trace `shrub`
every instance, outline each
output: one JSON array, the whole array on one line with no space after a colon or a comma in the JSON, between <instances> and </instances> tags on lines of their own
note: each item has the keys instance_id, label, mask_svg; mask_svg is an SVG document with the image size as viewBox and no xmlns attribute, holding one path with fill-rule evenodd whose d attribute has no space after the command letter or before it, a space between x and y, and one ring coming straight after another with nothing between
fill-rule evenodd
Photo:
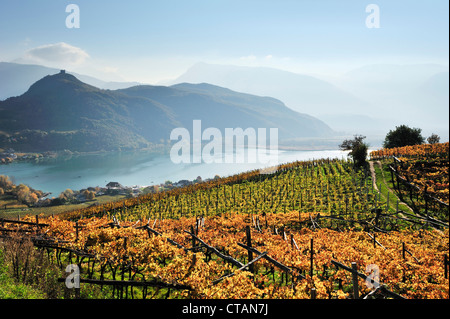
<instances>
[{"instance_id":1,"label":"shrub","mask_svg":"<svg viewBox=\"0 0 450 319\"><path fill-rule=\"evenodd\" d=\"M367 137L360 135L355 135L353 139L348 139L343 141L339 148L342 150L350 150L349 156L351 157L354 163L355 167L364 167L367 163L366 159L367 159L368 144L364 143L363 140Z\"/></svg>"},{"instance_id":2,"label":"shrub","mask_svg":"<svg viewBox=\"0 0 450 319\"><path fill-rule=\"evenodd\" d=\"M405 125L400 125L394 130L390 130L386 136L382 147L387 148L402 147L410 145L416 145L423 144L425 140L421 133L421 128L411 128Z\"/></svg>"}]
</instances>

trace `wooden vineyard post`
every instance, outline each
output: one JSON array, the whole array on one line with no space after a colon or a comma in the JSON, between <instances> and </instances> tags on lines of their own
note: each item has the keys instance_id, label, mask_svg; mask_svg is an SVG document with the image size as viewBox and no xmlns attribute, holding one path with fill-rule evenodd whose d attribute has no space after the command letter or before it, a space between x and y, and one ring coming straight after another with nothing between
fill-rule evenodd
<instances>
[{"instance_id":1,"label":"wooden vineyard post","mask_svg":"<svg viewBox=\"0 0 450 319\"><path fill-rule=\"evenodd\" d=\"M425 208L425 214L427 218L427 227L428 225L428 221L429 217L428 212L428 201L427 190L428 186L425 186L424 192Z\"/></svg>"},{"instance_id":2,"label":"wooden vineyard post","mask_svg":"<svg viewBox=\"0 0 450 319\"><path fill-rule=\"evenodd\" d=\"M407 185L409 189L409 196L412 203L413 201L413 187L412 189L411 184L408 174L406 174L406 179L408 183Z\"/></svg>"},{"instance_id":3,"label":"wooden vineyard post","mask_svg":"<svg viewBox=\"0 0 450 319\"><path fill-rule=\"evenodd\" d=\"M402 255L403 261L405 258L405 244L406 243L402 242Z\"/></svg>"},{"instance_id":4,"label":"wooden vineyard post","mask_svg":"<svg viewBox=\"0 0 450 319\"><path fill-rule=\"evenodd\" d=\"M258 227L256 227L260 233L262 231L260 225L259 217L257 214L256 219L256 226Z\"/></svg>"},{"instance_id":5,"label":"wooden vineyard post","mask_svg":"<svg viewBox=\"0 0 450 319\"><path fill-rule=\"evenodd\" d=\"M376 210L375 213L376 213L375 220L375 226L378 227L380 215L381 212L378 210Z\"/></svg>"},{"instance_id":6,"label":"wooden vineyard post","mask_svg":"<svg viewBox=\"0 0 450 319\"><path fill-rule=\"evenodd\" d=\"M448 255L446 255L448 254L444 255L444 271L445 279L448 279L448 270L449 264Z\"/></svg>"},{"instance_id":7,"label":"wooden vineyard post","mask_svg":"<svg viewBox=\"0 0 450 319\"><path fill-rule=\"evenodd\" d=\"M352 268L352 275L353 289L353 293L354 299L359 299L358 279L357 268L357 266L356 262L352 262L351 264Z\"/></svg>"},{"instance_id":8,"label":"wooden vineyard post","mask_svg":"<svg viewBox=\"0 0 450 319\"><path fill-rule=\"evenodd\" d=\"M291 244L291 248L293 249L295 248L296 250L300 250L299 249L296 242L295 241L293 234L290 234Z\"/></svg>"},{"instance_id":9,"label":"wooden vineyard post","mask_svg":"<svg viewBox=\"0 0 450 319\"><path fill-rule=\"evenodd\" d=\"M373 236L373 245L375 249L376 247L376 237L374 236L376 236L374 231Z\"/></svg>"},{"instance_id":10,"label":"wooden vineyard post","mask_svg":"<svg viewBox=\"0 0 450 319\"><path fill-rule=\"evenodd\" d=\"M192 238L192 250L195 251L196 243L196 241L193 235ZM190 229L191 234L195 234L193 224L192 226L191 224Z\"/></svg>"},{"instance_id":11,"label":"wooden vineyard post","mask_svg":"<svg viewBox=\"0 0 450 319\"><path fill-rule=\"evenodd\" d=\"M127 237L124 237L123 248L126 252L127 246Z\"/></svg>"},{"instance_id":12,"label":"wooden vineyard post","mask_svg":"<svg viewBox=\"0 0 450 319\"><path fill-rule=\"evenodd\" d=\"M79 238L79 227L78 222L77 220L75 224L76 234L76 242L78 242Z\"/></svg>"},{"instance_id":13,"label":"wooden vineyard post","mask_svg":"<svg viewBox=\"0 0 450 319\"><path fill-rule=\"evenodd\" d=\"M312 279L313 273L313 257L314 253L313 248L313 238L311 238L310 245L310 275Z\"/></svg>"},{"instance_id":14,"label":"wooden vineyard post","mask_svg":"<svg viewBox=\"0 0 450 319\"><path fill-rule=\"evenodd\" d=\"M81 293L80 295L81 290L82 289L78 287L77 289L75 286L74 291L75 295L75 299L81 299Z\"/></svg>"},{"instance_id":15,"label":"wooden vineyard post","mask_svg":"<svg viewBox=\"0 0 450 319\"><path fill-rule=\"evenodd\" d=\"M64 282L64 299L70 299L71 295L71 291L70 290ZM67 279L65 278L69 275L67 273L63 279Z\"/></svg>"},{"instance_id":16,"label":"wooden vineyard post","mask_svg":"<svg viewBox=\"0 0 450 319\"><path fill-rule=\"evenodd\" d=\"M284 240L286 241L287 239L286 234L284 230L284 226L283 226L280 232L280 235L283 239Z\"/></svg>"},{"instance_id":17,"label":"wooden vineyard post","mask_svg":"<svg viewBox=\"0 0 450 319\"><path fill-rule=\"evenodd\" d=\"M382 184L380 181L379 192L378 196L378 200L381 204L381 200L382 188Z\"/></svg>"},{"instance_id":18,"label":"wooden vineyard post","mask_svg":"<svg viewBox=\"0 0 450 319\"><path fill-rule=\"evenodd\" d=\"M311 288L311 299L316 299L316 289L315 288Z\"/></svg>"},{"instance_id":19,"label":"wooden vineyard post","mask_svg":"<svg viewBox=\"0 0 450 319\"><path fill-rule=\"evenodd\" d=\"M39 216L37 215L35 216L36 222L36 233L39 233Z\"/></svg>"},{"instance_id":20,"label":"wooden vineyard post","mask_svg":"<svg viewBox=\"0 0 450 319\"><path fill-rule=\"evenodd\" d=\"M393 189L395 189L394 174L393 168L390 166L389 165L391 175L391 179L393 187Z\"/></svg>"},{"instance_id":21,"label":"wooden vineyard post","mask_svg":"<svg viewBox=\"0 0 450 319\"><path fill-rule=\"evenodd\" d=\"M248 247L252 247L251 240L251 233L250 226L247 225L246 228L246 233L247 245ZM249 261L253 260L253 254L249 249L248 252L248 261L251 262ZM249 267L250 272L254 273L254 267L252 263Z\"/></svg>"},{"instance_id":22,"label":"wooden vineyard post","mask_svg":"<svg viewBox=\"0 0 450 319\"><path fill-rule=\"evenodd\" d=\"M265 212L263 212L263 216L265 217L265 223L267 229L268 227L267 217Z\"/></svg>"},{"instance_id":23,"label":"wooden vineyard post","mask_svg":"<svg viewBox=\"0 0 450 319\"><path fill-rule=\"evenodd\" d=\"M387 191L387 197L386 212L390 211L389 210L389 206L390 196L389 188Z\"/></svg>"}]
</instances>

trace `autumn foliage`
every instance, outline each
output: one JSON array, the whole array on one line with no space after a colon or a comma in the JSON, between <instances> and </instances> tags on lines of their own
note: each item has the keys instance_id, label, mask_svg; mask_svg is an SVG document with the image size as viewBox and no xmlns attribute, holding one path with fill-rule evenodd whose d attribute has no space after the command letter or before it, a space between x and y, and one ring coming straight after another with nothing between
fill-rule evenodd
<instances>
[{"instance_id":1,"label":"autumn foliage","mask_svg":"<svg viewBox=\"0 0 450 319\"><path fill-rule=\"evenodd\" d=\"M260 219L260 230L255 228L251 216L233 213L207 218L201 221L193 217L189 218L126 222L121 222L114 227L110 227L114 222L106 217L82 219L77 222L82 227L77 236L74 222L51 217L44 221L49 224L44 230L46 235L57 240L61 246L93 254L100 265L108 265L112 269L131 262L131 272L136 275L134 280L150 280L156 278L164 282L175 283L189 286L193 290L180 290L171 294L174 298L310 298L311 287L316 289L318 299L351 298L351 274L332 265L331 261L335 260L345 265L356 262L360 272L370 275L370 265L376 265L379 270L379 281L389 289L407 298L449 298L448 280L444 276L443 260L449 249L448 228L443 232L433 230L403 231L376 234L377 246L367 232L349 230L342 232L329 229L314 229L299 226L315 215L293 211L286 213L268 214ZM252 246L294 270L288 275L263 258L254 264L254 273L238 269L204 249L196 249L194 258L192 249L192 237L186 231L193 225L198 225L196 235L210 246L244 264L248 262L247 250L237 244L245 242L245 227L251 225ZM361 296L368 294L372 287L360 278L359 287ZM139 227L146 224L162 235L156 236ZM310 274L311 238L313 242L313 275ZM168 242L168 237L186 249L180 248ZM218 279L231 273L235 274L215 283ZM405 246L409 254L402 253Z\"/></svg>"}]
</instances>

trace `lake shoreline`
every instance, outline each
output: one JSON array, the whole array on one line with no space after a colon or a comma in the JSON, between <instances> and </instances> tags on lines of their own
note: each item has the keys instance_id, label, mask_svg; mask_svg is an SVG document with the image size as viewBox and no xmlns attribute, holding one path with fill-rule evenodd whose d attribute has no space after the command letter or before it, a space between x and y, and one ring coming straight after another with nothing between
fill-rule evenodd
<instances>
[{"instance_id":1,"label":"lake shoreline","mask_svg":"<svg viewBox=\"0 0 450 319\"><path fill-rule=\"evenodd\" d=\"M25 162L48 161L63 158L78 156L103 155L125 152L151 152L163 154L169 154L174 143L166 145L160 144L151 145L151 147L122 150L103 150L84 152L68 150L26 152L16 151L12 149L0 149L0 165L5 165L17 162ZM343 137L323 138L303 138L280 141L277 146L278 150L285 151L323 151L334 150L342 139L347 136L341 136ZM207 144L203 143L202 148ZM193 145L191 143L190 148L192 149ZM263 149L267 149L267 147L262 147Z\"/></svg>"},{"instance_id":2,"label":"lake shoreline","mask_svg":"<svg viewBox=\"0 0 450 319\"><path fill-rule=\"evenodd\" d=\"M36 190L41 190L48 196L43 200L58 199L60 195L68 189L82 200L76 203L53 206L32 207L32 211L40 212L46 208L55 212L76 207L83 207L87 205L95 205L110 196L132 197L151 192L159 192L220 177L225 177L259 169L261 172L268 167L296 161L303 161L327 158L347 158L348 151L332 150L315 150L309 151L301 150L281 149L276 152L267 152L271 155L275 154L278 161L276 165L266 165L255 163L227 163L223 160L227 154L221 154L215 158L223 163L184 163L176 164L172 162L169 155L150 151L114 152L100 152L57 157L43 161L31 162L20 161L6 165L1 166L0 175L9 176L15 185L24 184ZM83 200L82 195L85 190L91 192L95 191L95 201L89 201L87 197ZM248 149L239 149L232 153L237 162L240 156L244 156Z\"/></svg>"},{"instance_id":3,"label":"lake shoreline","mask_svg":"<svg viewBox=\"0 0 450 319\"><path fill-rule=\"evenodd\" d=\"M266 165L255 163L238 162L234 163L214 163L208 164L203 162L197 163L173 163L168 153L139 150L140 151L104 152L98 152L55 157L40 161L20 161L0 166L0 175L7 175L17 184L23 183L35 189L39 189L46 193L50 192L53 196L57 196L66 189L80 190L92 187L105 187L108 182L117 182L123 185L137 185L148 186L159 185L168 181L193 180L200 176L204 179L212 178L216 175L223 176L229 176L238 173L256 169L261 169L271 165ZM299 160L326 158L346 157L347 152L335 149L331 150L294 150L290 148L280 148L277 156L278 163L284 163ZM235 152L232 156L246 156L240 152ZM219 158L225 155L220 153Z\"/></svg>"}]
</instances>

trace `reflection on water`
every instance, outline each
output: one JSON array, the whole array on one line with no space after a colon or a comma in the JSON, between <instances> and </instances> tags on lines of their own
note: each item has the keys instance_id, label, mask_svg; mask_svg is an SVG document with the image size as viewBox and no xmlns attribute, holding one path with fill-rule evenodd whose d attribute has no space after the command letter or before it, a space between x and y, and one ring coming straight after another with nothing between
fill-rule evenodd
<instances>
[{"instance_id":1,"label":"reflection on water","mask_svg":"<svg viewBox=\"0 0 450 319\"><path fill-rule=\"evenodd\" d=\"M163 183L168 180L176 182L183 179L192 180L200 176L204 179L212 178L216 175L227 176L246 171L267 167L266 164L252 162L248 163L237 163L239 156L244 156L244 152L236 151L234 163L187 163L173 164L168 154L145 152L121 152L105 154L87 155L74 156L35 163L16 163L0 166L0 175L8 175L16 184L23 183L45 192L51 192L53 196L57 196L67 188L78 190L92 186L104 187L108 183L112 181L129 186L139 185L143 186ZM300 160L306 160L324 158L345 158L348 152L335 150L327 151L273 151L267 154L272 162L277 159L279 164ZM216 156L224 156L224 154L217 154Z\"/></svg>"}]
</instances>

